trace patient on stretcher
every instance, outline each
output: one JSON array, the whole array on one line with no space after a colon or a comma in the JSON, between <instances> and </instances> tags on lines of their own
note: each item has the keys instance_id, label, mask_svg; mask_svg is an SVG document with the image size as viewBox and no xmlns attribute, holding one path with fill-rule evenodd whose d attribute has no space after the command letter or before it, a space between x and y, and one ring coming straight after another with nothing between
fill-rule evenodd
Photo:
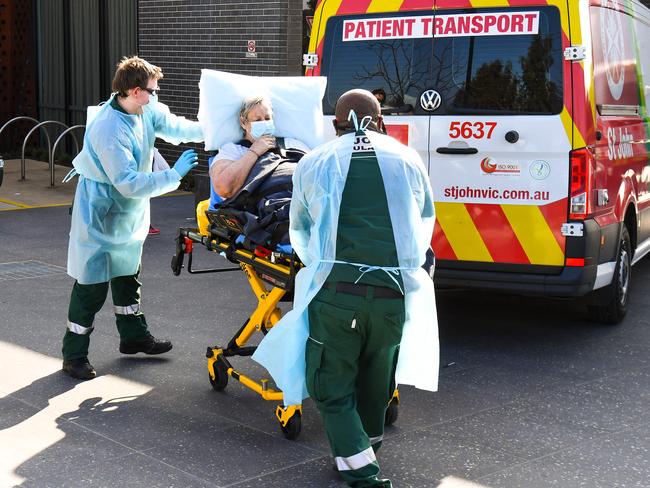
<instances>
[{"instance_id":1,"label":"patient on stretcher","mask_svg":"<svg viewBox=\"0 0 650 488\"><path fill-rule=\"evenodd\" d=\"M245 237L250 243L273 249L279 244L288 244L288 234L289 206L292 192L292 178L295 167L300 159L309 149L303 142L290 138L274 138L273 131L272 107L269 100L260 96L244 99L239 116L239 122L243 132L243 139L236 143L229 143L222 146L210 166L211 190L210 210L226 211L240 221L245 231Z\"/></svg>"}]
</instances>

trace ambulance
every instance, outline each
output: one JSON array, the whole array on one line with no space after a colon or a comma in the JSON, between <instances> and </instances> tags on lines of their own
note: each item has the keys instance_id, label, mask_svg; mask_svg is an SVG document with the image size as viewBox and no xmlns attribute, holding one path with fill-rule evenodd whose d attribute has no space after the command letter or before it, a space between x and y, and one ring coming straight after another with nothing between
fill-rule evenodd
<instances>
[{"instance_id":1,"label":"ambulance","mask_svg":"<svg viewBox=\"0 0 650 488\"><path fill-rule=\"evenodd\" d=\"M427 167L434 193L437 219L432 244L436 258L435 285L555 297L583 297L591 319L613 324L621 322L629 306L631 267L650 251L650 121L646 101L650 99L650 10L634 0L320 0L315 10L308 54L304 55L307 76L327 76L329 81L322 108L331 120L337 98L352 87L372 90L381 101L389 133L418 151Z\"/></svg>"}]
</instances>

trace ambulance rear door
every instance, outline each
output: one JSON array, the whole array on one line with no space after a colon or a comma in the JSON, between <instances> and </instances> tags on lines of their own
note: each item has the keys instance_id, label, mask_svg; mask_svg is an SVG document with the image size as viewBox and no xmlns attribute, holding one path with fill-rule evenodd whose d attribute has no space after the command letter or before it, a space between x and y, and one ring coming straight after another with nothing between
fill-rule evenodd
<instances>
[{"instance_id":1,"label":"ambulance rear door","mask_svg":"<svg viewBox=\"0 0 650 488\"><path fill-rule=\"evenodd\" d=\"M553 274L560 273L565 263L565 239L561 233L562 222L566 222L569 185L569 153L572 147L571 132L566 130L562 120L566 93L570 93L570 87L563 87L563 50L560 12L555 6L536 6L438 10L431 24L433 31L433 57L431 83L422 90L417 104L430 115L430 175L436 203L437 220L433 240L438 266L444 268Z\"/></svg>"},{"instance_id":2,"label":"ambulance rear door","mask_svg":"<svg viewBox=\"0 0 650 488\"><path fill-rule=\"evenodd\" d=\"M328 82L323 104L325 116L333 117L336 100L346 91L355 88L361 88L383 95L382 110L388 133L416 150L422 158L424 164L428 166L430 157L430 115L419 103L420 95L432 82L431 76L433 63L432 52L432 39L409 35L409 26L413 24L415 17L432 13L426 12L379 12L332 16L327 21L321 56L320 75L327 76Z\"/></svg>"}]
</instances>

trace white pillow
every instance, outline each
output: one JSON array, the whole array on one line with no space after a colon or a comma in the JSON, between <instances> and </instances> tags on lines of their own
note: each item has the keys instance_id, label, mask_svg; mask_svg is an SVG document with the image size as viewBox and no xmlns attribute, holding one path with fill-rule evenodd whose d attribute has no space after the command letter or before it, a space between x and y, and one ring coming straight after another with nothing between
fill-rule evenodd
<instances>
[{"instance_id":1,"label":"white pillow","mask_svg":"<svg viewBox=\"0 0 650 488\"><path fill-rule=\"evenodd\" d=\"M322 101L325 91L327 81L325 77L260 77L240 75L219 71L203 69L199 85L200 91L200 102L198 118L203 124L206 151L216 150L224 144L237 142L243 138L239 122L239 111L245 98L252 95L265 95L270 99L273 107L273 117L276 130L275 135L279 137L291 137L301 141L311 148L315 147L325 141Z\"/></svg>"}]
</instances>

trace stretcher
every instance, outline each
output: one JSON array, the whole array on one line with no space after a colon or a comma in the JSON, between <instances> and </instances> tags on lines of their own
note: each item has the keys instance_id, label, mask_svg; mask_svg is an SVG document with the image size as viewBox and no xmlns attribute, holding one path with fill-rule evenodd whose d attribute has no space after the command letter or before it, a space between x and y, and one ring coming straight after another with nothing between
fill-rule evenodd
<instances>
[{"instance_id":1,"label":"stretcher","mask_svg":"<svg viewBox=\"0 0 650 488\"><path fill-rule=\"evenodd\" d=\"M215 391L222 391L227 387L229 378L233 378L268 401L281 402L276 406L275 414L285 438L293 440L297 438L301 429L302 405L282 405L282 392L270 386L268 379L255 380L234 369L228 358L235 356L251 356L257 347L247 345L252 336L258 332L265 334L281 319L282 313L278 305L280 301L292 301L295 275L303 265L288 245L281 245L272 250L250 244L242 234L243 230L239 221L226 210L209 211L207 199L197 206L197 228L179 228L176 240L176 251L171 264L173 273L178 276L184 267L189 274L218 273L242 270L247 279L251 290L257 299L257 306L225 347L219 345L208 347L206 352L209 381ZM199 245L237 265L229 268L192 269L192 260L194 245ZM399 394L397 388L389 403L385 420L386 425L392 425L398 417Z\"/></svg>"}]
</instances>

